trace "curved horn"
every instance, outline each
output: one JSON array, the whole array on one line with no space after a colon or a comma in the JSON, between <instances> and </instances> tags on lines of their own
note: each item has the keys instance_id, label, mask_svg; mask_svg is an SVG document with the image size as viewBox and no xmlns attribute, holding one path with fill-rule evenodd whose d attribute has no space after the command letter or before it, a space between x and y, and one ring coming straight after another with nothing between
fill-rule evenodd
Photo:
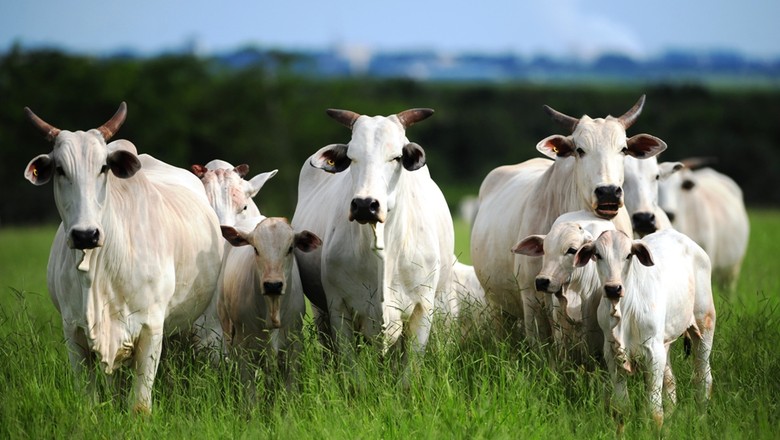
<instances>
[{"instance_id":1,"label":"curved horn","mask_svg":"<svg viewBox=\"0 0 780 440\"><path fill-rule=\"evenodd\" d=\"M357 113L348 110L336 109L327 109L326 112L329 116L348 128L351 129L355 122L361 115Z\"/></svg>"},{"instance_id":2,"label":"curved horn","mask_svg":"<svg viewBox=\"0 0 780 440\"><path fill-rule=\"evenodd\" d=\"M33 112L29 107L25 107L24 110L28 118L32 121L35 126L45 134L47 141L53 141L57 136L61 130L44 121Z\"/></svg>"},{"instance_id":3,"label":"curved horn","mask_svg":"<svg viewBox=\"0 0 780 440\"><path fill-rule=\"evenodd\" d=\"M718 160L717 157L692 157L690 158L683 159L679 161L684 164L684 166L692 170L694 170L710 165L717 163Z\"/></svg>"},{"instance_id":4,"label":"curved horn","mask_svg":"<svg viewBox=\"0 0 780 440\"><path fill-rule=\"evenodd\" d=\"M434 110L429 108L413 108L401 112L396 115L404 128L408 128L416 123L425 119L434 114Z\"/></svg>"},{"instance_id":5,"label":"curved horn","mask_svg":"<svg viewBox=\"0 0 780 440\"><path fill-rule=\"evenodd\" d=\"M579 121L579 119L569 116L563 113L557 111L547 105L543 105L543 110L556 122L568 129L572 132L574 131Z\"/></svg>"},{"instance_id":6,"label":"curved horn","mask_svg":"<svg viewBox=\"0 0 780 440\"><path fill-rule=\"evenodd\" d=\"M630 127L636 120L641 113L645 100L646 96L643 94L639 99L635 105L624 114L618 118L619 120L626 129Z\"/></svg>"},{"instance_id":7,"label":"curved horn","mask_svg":"<svg viewBox=\"0 0 780 440\"><path fill-rule=\"evenodd\" d=\"M97 130L101 132L105 141L109 141L122 125L126 117L127 111L127 104L123 101L120 105L118 109L111 119L98 128Z\"/></svg>"}]
</instances>

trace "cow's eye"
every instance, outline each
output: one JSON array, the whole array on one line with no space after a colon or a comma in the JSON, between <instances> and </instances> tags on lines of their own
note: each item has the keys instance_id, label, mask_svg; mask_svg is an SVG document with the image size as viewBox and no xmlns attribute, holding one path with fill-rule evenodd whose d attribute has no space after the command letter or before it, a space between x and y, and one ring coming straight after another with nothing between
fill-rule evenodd
<instances>
[{"instance_id":1,"label":"cow's eye","mask_svg":"<svg viewBox=\"0 0 780 440\"><path fill-rule=\"evenodd\" d=\"M399 162L401 161L403 156L401 155L400 155L396 157L392 160Z\"/></svg>"},{"instance_id":2,"label":"cow's eye","mask_svg":"<svg viewBox=\"0 0 780 440\"><path fill-rule=\"evenodd\" d=\"M100 174L104 174L107 173L110 167L106 164L101 167Z\"/></svg>"},{"instance_id":3,"label":"cow's eye","mask_svg":"<svg viewBox=\"0 0 780 440\"><path fill-rule=\"evenodd\" d=\"M56 174L60 176L64 176L66 174L61 166L56 166L55 169Z\"/></svg>"},{"instance_id":4,"label":"cow's eye","mask_svg":"<svg viewBox=\"0 0 780 440\"><path fill-rule=\"evenodd\" d=\"M602 258L602 257L599 253L595 253L594 256L597 260L601 260Z\"/></svg>"},{"instance_id":5,"label":"cow's eye","mask_svg":"<svg viewBox=\"0 0 780 440\"><path fill-rule=\"evenodd\" d=\"M292 252L294 248L293 246L290 246L287 253L289 254L292 253Z\"/></svg>"},{"instance_id":6,"label":"cow's eye","mask_svg":"<svg viewBox=\"0 0 780 440\"><path fill-rule=\"evenodd\" d=\"M632 256L633 255L629 253L627 257L626 256L626 260L630 260Z\"/></svg>"},{"instance_id":7,"label":"cow's eye","mask_svg":"<svg viewBox=\"0 0 780 440\"><path fill-rule=\"evenodd\" d=\"M256 256L259 256L259 252L258 252L257 248L253 247L253 250Z\"/></svg>"},{"instance_id":8,"label":"cow's eye","mask_svg":"<svg viewBox=\"0 0 780 440\"><path fill-rule=\"evenodd\" d=\"M576 254L577 250L577 249L571 247L567 249L566 254Z\"/></svg>"},{"instance_id":9,"label":"cow's eye","mask_svg":"<svg viewBox=\"0 0 780 440\"><path fill-rule=\"evenodd\" d=\"M244 205L242 209L244 211L246 211L248 207L248 205Z\"/></svg>"},{"instance_id":10,"label":"cow's eye","mask_svg":"<svg viewBox=\"0 0 780 440\"><path fill-rule=\"evenodd\" d=\"M625 147L620 151L624 154L628 154L629 151L627 147Z\"/></svg>"},{"instance_id":11,"label":"cow's eye","mask_svg":"<svg viewBox=\"0 0 780 440\"><path fill-rule=\"evenodd\" d=\"M585 155L585 151L581 148L579 146L576 150L577 154L581 157Z\"/></svg>"},{"instance_id":12,"label":"cow's eye","mask_svg":"<svg viewBox=\"0 0 780 440\"><path fill-rule=\"evenodd\" d=\"M660 174L658 174L655 176L655 180L660 180Z\"/></svg>"}]
</instances>

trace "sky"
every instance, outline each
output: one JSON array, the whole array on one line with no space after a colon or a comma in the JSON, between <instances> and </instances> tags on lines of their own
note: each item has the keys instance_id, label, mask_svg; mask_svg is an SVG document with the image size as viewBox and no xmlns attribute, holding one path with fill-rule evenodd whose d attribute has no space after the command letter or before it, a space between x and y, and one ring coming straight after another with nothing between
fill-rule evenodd
<instances>
[{"instance_id":1,"label":"sky","mask_svg":"<svg viewBox=\"0 0 780 440\"><path fill-rule=\"evenodd\" d=\"M128 49L149 55L182 48L193 41L202 53L215 53L253 45L281 49L324 49L337 48L359 51L433 50L448 53L516 54L523 56L543 55L589 59L604 53L619 52L639 58L653 57L666 51L680 49L701 51L724 50L759 58L780 58L780 0L590 0L481 0L477 1L443 0L340 1L336 0L223 0L9 0L0 7L0 53L19 43L23 48L54 47L77 53L99 55Z\"/></svg>"}]
</instances>

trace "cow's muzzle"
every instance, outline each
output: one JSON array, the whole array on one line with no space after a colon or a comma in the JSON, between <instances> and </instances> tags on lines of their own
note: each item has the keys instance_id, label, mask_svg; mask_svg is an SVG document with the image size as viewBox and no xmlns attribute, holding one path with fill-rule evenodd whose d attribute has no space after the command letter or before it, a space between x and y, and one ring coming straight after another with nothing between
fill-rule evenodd
<instances>
[{"instance_id":1,"label":"cow's muzzle","mask_svg":"<svg viewBox=\"0 0 780 440\"><path fill-rule=\"evenodd\" d=\"M632 224L634 231L638 233L643 236L655 232L657 228L655 216L653 213L643 212L639 212L632 215Z\"/></svg>"},{"instance_id":2,"label":"cow's muzzle","mask_svg":"<svg viewBox=\"0 0 780 440\"><path fill-rule=\"evenodd\" d=\"M88 228L86 229L75 229L71 230L70 237L72 245L72 248L81 250L92 249L100 245L100 231L95 228Z\"/></svg>"},{"instance_id":3,"label":"cow's muzzle","mask_svg":"<svg viewBox=\"0 0 780 440\"><path fill-rule=\"evenodd\" d=\"M370 198L353 198L350 205L349 221L356 221L361 224L371 223L374 224L383 221L380 217L381 206L378 200L368 197Z\"/></svg>"},{"instance_id":4,"label":"cow's muzzle","mask_svg":"<svg viewBox=\"0 0 780 440\"><path fill-rule=\"evenodd\" d=\"M600 217L607 219L613 219L617 214L619 209L622 205L623 189L614 185L606 185L598 187L594 190L596 201L596 206L595 213Z\"/></svg>"}]
</instances>

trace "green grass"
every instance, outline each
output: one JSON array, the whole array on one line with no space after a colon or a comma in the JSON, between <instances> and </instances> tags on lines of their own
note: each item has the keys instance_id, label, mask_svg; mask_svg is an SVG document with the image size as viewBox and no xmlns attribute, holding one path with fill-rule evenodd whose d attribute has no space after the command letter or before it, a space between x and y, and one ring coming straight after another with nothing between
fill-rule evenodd
<instances>
[{"instance_id":1,"label":"green grass","mask_svg":"<svg viewBox=\"0 0 780 440\"><path fill-rule=\"evenodd\" d=\"M522 347L492 340L487 330L462 342L443 330L435 334L407 390L399 383L397 371L366 352L358 359L366 378L356 387L347 386L343 372L322 365L322 353L308 325L299 392L280 394L277 399L250 405L243 403L237 373L227 365L213 370L202 356L192 357L186 349L172 349L162 361L154 391L155 405L152 416L140 417L129 414L123 401L105 400L94 404L74 389L63 341L59 316L48 297L45 280L46 264L54 227L0 229L0 438L448 438L586 438L614 438L614 424L602 401L609 382L604 372L585 372L570 366L555 372ZM716 292L718 319L713 355L714 395L706 417L700 417L693 401L690 359L684 359L680 345L672 347L680 404L667 418L664 430L668 438L777 438L780 425L780 349L778 246L780 242L780 211L753 211L751 215L751 241L737 295L730 299ZM626 438L656 438L653 425L643 411L643 384L635 377L630 386L635 409L626 421ZM456 254L468 263L468 226L458 223Z\"/></svg>"}]
</instances>

